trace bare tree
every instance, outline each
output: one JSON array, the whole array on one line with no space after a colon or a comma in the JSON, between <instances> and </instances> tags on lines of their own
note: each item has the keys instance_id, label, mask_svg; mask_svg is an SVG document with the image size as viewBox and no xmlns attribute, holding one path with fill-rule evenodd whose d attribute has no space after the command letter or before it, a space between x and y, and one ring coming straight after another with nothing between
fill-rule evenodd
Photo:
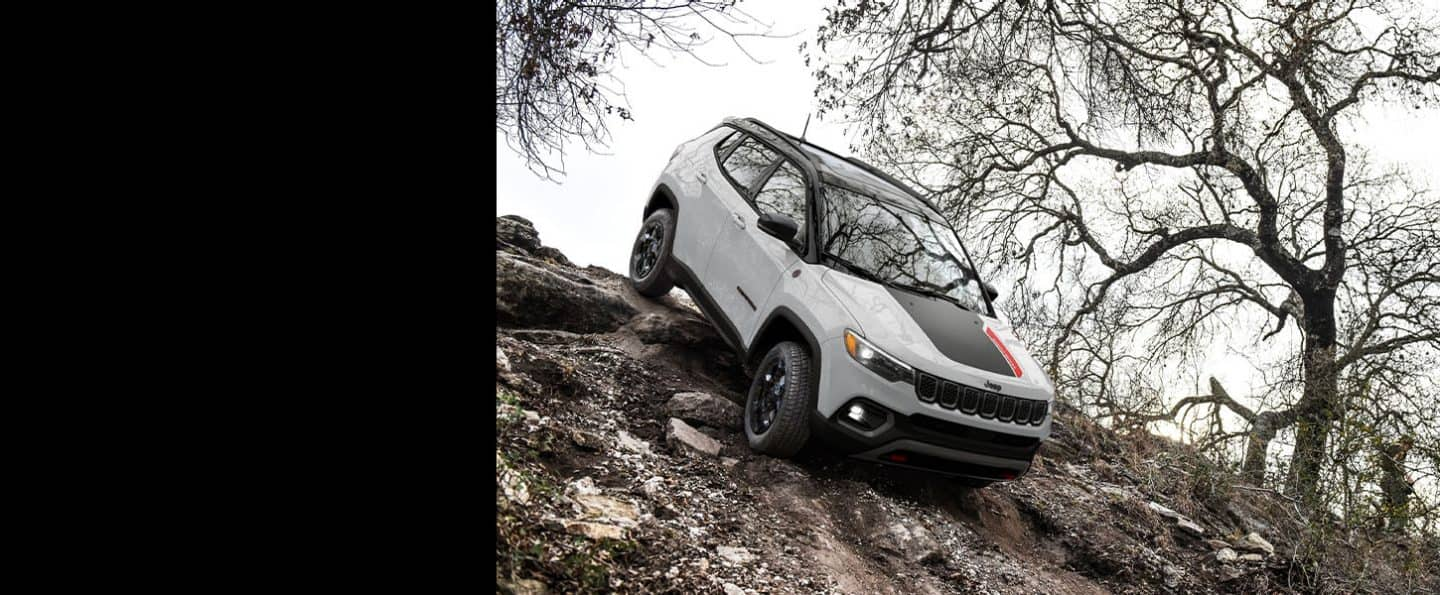
<instances>
[{"instance_id":1,"label":"bare tree","mask_svg":"<svg viewBox=\"0 0 1440 595\"><path fill-rule=\"evenodd\" d=\"M552 180L563 175L566 144L578 141L590 151L608 144L610 118L633 119L625 101L623 86L613 68L625 52L649 58L658 53L687 55L707 64L695 51L708 41L700 31L719 34L739 44L741 37L766 35L768 30L736 7L738 0L617 0L598 2L571 0L500 0L496 9L496 91L497 127L536 174Z\"/></svg>"},{"instance_id":2,"label":"bare tree","mask_svg":"<svg viewBox=\"0 0 1440 595\"><path fill-rule=\"evenodd\" d=\"M1115 291L1131 296L1123 326L1148 342L1153 354L1177 353L1205 337L1249 327L1257 344L1295 317L1298 397L1272 411L1249 411L1217 389L1203 400L1233 410L1248 421L1261 456L1275 431L1294 426L1289 488L1313 505L1327 458L1327 441L1344 408L1340 380L1358 362L1431 356L1440 341L1440 254L1435 201L1422 192L1408 192L1402 172L1374 171L1353 139L1356 111L1368 103L1407 108L1434 104L1440 84L1440 40L1432 14L1400 0L1132 0L903 0L836 7L821 30L817 46L829 60L816 71L825 109L850 114L867 134L867 150L940 198L949 216L983 239L990 262L1019 263L1028 275L1054 277L1047 289L1058 324L1049 358L1053 377L1075 358L1077 335Z\"/></svg>"}]
</instances>

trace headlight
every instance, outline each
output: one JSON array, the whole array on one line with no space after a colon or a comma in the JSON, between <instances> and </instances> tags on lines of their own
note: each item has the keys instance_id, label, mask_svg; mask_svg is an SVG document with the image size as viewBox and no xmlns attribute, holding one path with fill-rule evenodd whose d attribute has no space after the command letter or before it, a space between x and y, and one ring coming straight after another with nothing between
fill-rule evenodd
<instances>
[{"instance_id":1,"label":"headlight","mask_svg":"<svg viewBox=\"0 0 1440 595\"><path fill-rule=\"evenodd\" d=\"M881 377L891 381L912 382L914 369L879 349L861 337L854 331L847 329L844 334L845 347L850 355L858 362Z\"/></svg>"}]
</instances>

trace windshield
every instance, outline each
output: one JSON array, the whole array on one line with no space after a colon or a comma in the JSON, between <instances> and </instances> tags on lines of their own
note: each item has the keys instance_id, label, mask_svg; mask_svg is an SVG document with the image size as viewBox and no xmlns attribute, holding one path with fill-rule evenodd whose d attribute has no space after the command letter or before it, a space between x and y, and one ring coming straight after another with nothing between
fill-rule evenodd
<instances>
[{"instance_id":1,"label":"windshield","mask_svg":"<svg viewBox=\"0 0 1440 595\"><path fill-rule=\"evenodd\" d=\"M942 297L972 311L989 314L979 279L964 263L968 262L953 233L947 225L894 203L828 183L824 189L825 211L822 253L879 282L917 292Z\"/></svg>"}]
</instances>

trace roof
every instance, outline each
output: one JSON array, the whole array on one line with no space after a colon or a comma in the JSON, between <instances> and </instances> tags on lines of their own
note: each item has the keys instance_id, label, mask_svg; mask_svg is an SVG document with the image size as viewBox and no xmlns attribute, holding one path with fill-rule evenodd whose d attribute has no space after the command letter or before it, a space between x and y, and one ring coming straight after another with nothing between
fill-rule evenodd
<instances>
[{"instance_id":1,"label":"roof","mask_svg":"<svg viewBox=\"0 0 1440 595\"><path fill-rule=\"evenodd\" d=\"M776 136L789 146L785 147L792 157L804 159L814 168L822 181L891 200L918 210L927 210L939 213L938 208L924 196L878 168L857 158L843 156L836 152L774 128L755 118L726 118L726 122L737 124L749 124L745 128L765 132L769 136Z\"/></svg>"}]
</instances>

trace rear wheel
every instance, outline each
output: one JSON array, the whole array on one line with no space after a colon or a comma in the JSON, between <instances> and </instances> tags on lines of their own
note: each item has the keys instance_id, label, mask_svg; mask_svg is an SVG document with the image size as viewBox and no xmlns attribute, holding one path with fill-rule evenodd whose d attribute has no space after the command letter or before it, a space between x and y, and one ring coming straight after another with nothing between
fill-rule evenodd
<instances>
[{"instance_id":1,"label":"rear wheel","mask_svg":"<svg viewBox=\"0 0 1440 595\"><path fill-rule=\"evenodd\" d=\"M774 346L760 362L748 395L745 411L745 431L750 446L753 450L776 457L787 458L797 453L810 437L809 416L815 406L810 389L810 356L806 348L796 342L786 341Z\"/></svg>"},{"instance_id":2,"label":"rear wheel","mask_svg":"<svg viewBox=\"0 0 1440 595\"><path fill-rule=\"evenodd\" d=\"M632 248L629 270L632 285L637 292L647 297L659 297L668 293L675 285L668 272L671 262L671 257L676 227L674 213L671 209L662 208L655 211L646 218Z\"/></svg>"}]
</instances>

